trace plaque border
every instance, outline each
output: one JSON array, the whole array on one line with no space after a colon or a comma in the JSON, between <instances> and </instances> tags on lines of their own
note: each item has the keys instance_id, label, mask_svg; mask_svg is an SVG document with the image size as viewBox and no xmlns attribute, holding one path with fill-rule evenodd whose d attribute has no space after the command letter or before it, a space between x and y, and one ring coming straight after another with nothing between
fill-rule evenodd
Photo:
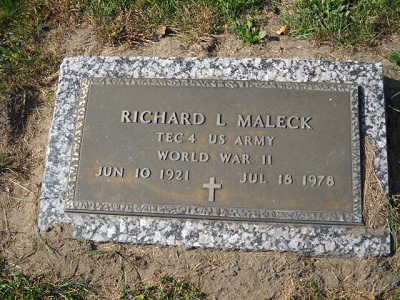
<instances>
[{"instance_id":1,"label":"plaque border","mask_svg":"<svg viewBox=\"0 0 400 300\"><path fill-rule=\"evenodd\" d=\"M71 162L67 187L67 197L64 208L64 212L108 214L167 217L213 219L274 222L323 223L363 225L361 181L361 156L359 126L359 111L358 88L357 84L302 82L286 82L243 80L198 79L171 79L149 78L112 78L90 77L81 79L81 85L79 101L72 146ZM78 201L74 199L78 175L79 163L89 88L91 84L104 85L179 86L241 88L264 88L330 91L350 92L351 137L353 206L352 213L346 212L293 211L285 210L274 210L242 208L209 207L193 206L119 203L112 203L95 201Z\"/></svg>"}]
</instances>

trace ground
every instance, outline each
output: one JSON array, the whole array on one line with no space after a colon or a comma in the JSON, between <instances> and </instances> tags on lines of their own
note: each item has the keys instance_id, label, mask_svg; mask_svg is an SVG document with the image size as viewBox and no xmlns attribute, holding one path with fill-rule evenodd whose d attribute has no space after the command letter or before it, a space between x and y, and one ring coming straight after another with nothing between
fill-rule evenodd
<instances>
[{"instance_id":1,"label":"ground","mask_svg":"<svg viewBox=\"0 0 400 300\"><path fill-rule=\"evenodd\" d=\"M50 103L30 112L26 129L19 139L22 146L28 148L29 159L34 162L28 177L8 176L6 187L0 194L0 254L25 274L36 275L51 273L58 277L73 276L90 280L97 288L104 299L120 299L125 282L132 286L140 282L150 283L167 274L189 280L207 294L207 299L288 299L296 295L307 300L307 289L316 285L327 295L336 295L337 299L387 299L400 294L400 256L398 252L389 257L363 259L353 258L342 258L304 257L294 253L252 252L194 249L190 250L172 247L101 243L73 239L70 226L62 224L48 230L40 235L37 228L37 212L48 136L52 119L52 104L55 100L58 74L48 77L50 88L38 93L46 93ZM269 34L275 37L259 45L250 45L233 35L207 35L193 41L177 36L169 36L142 44L125 47L104 46L98 42L90 27L83 24L61 36L54 28L54 38L49 38L47 47L61 52L63 57L79 55L154 56L183 56L294 58L333 60L381 61L385 67L385 83L388 102L391 95L400 90L400 71L388 58L399 42L398 36L389 37L379 46L372 49L335 48L332 44L318 44L305 40L292 40L288 37L275 35L277 24L271 24ZM399 160L395 150L399 148L394 138L399 130L399 115L393 102L388 108L391 150L391 179L394 183L398 180L397 172Z\"/></svg>"}]
</instances>

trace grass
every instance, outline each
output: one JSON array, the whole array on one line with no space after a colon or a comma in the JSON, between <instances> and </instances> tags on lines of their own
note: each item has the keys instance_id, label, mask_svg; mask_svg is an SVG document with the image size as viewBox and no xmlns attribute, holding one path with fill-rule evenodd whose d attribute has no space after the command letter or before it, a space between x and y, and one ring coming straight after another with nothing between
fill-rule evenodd
<instances>
[{"instance_id":1,"label":"grass","mask_svg":"<svg viewBox=\"0 0 400 300\"><path fill-rule=\"evenodd\" d=\"M4 174L7 172L13 172L16 168L14 165L13 161L8 153L0 153L0 174Z\"/></svg>"},{"instance_id":2,"label":"grass","mask_svg":"<svg viewBox=\"0 0 400 300\"><path fill-rule=\"evenodd\" d=\"M0 88L1 93L18 91L18 87L25 88L30 85L43 84L40 79L52 74L56 70L60 57L41 48L40 40L48 29L73 20L90 22L96 29L97 34L101 41L113 45L139 43L153 38L158 25L168 26L176 34L193 37L227 31L237 33L245 40L251 43L257 43L265 37L265 30L255 21L265 8L272 10L277 5L277 1L245 0L140 0L136 1L124 0L65 0L61 1L53 0L1 0L0 5L0 37L4 42L0 46L0 74L9 75L3 77ZM400 19L400 0L360 0L356 1L338 0L297 0L291 5L282 6L283 20L290 26L292 36L331 40L341 44L376 44L381 36L389 31L398 30Z\"/></svg>"},{"instance_id":3,"label":"grass","mask_svg":"<svg viewBox=\"0 0 400 300\"><path fill-rule=\"evenodd\" d=\"M192 283L188 281L177 279L172 276L167 275L163 276L155 283L148 285L139 284L132 288L128 284L128 279L126 261L124 257L120 252L112 250L96 249L83 252L82 254L90 256L102 255L106 255L107 259L116 258L119 263L119 267L122 274L122 281L123 283L121 299L126 300L130 299L135 300L173 300L206 299L205 294Z\"/></svg>"},{"instance_id":4,"label":"grass","mask_svg":"<svg viewBox=\"0 0 400 300\"><path fill-rule=\"evenodd\" d=\"M351 287L345 288L342 286L332 289L328 289L323 287L315 281L311 279L304 278L292 283L291 289L286 296L286 299L293 300L357 300L372 299L381 300L385 299L392 300L400 300L400 291L395 292L391 294L387 294L383 291L377 291L373 293L354 290L353 291Z\"/></svg>"},{"instance_id":5,"label":"grass","mask_svg":"<svg viewBox=\"0 0 400 300\"><path fill-rule=\"evenodd\" d=\"M7 95L21 93L21 91L46 85L43 80L56 71L61 58L56 52L45 51L41 43L48 30L59 25L69 26L69 23L89 22L96 28L96 32L101 41L112 45L140 43L154 38L157 27L161 25L168 27L174 33L189 37L225 32L235 32L249 43L257 43L266 38L266 34L261 25L256 21L265 9L273 10L276 5L281 6L283 20L289 27L292 36L332 41L344 45L373 45L379 43L379 38L387 33L399 30L400 18L400 0L297 0L284 5L275 0L266 1L256 0L139 0L135 1L125 0L47 0L1 0L0 5L0 83L0 97L4 102ZM392 60L399 64L399 52L392 55Z\"/></svg>"},{"instance_id":6,"label":"grass","mask_svg":"<svg viewBox=\"0 0 400 300\"><path fill-rule=\"evenodd\" d=\"M114 45L127 44L131 45L153 39L157 26L162 25L172 28L175 33L185 36L192 37L232 30L241 24L245 24L245 17L253 14L265 6L265 1L255 0L204 0L200 1L192 0L140 0L136 1L122 0L109 1L105 0L47 0L1 0L0 5L0 76L0 95L3 102L9 94L17 94L24 90L46 85L45 79L57 70L61 57L55 52L45 50L41 42L49 29L62 25L69 27L74 23L89 22L96 30L96 34L103 43Z\"/></svg>"},{"instance_id":7,"label":"grass","mask_svg":"<svg viewBox=\"0 0 400 300\"><path fill-rule=\"evenodd\" d=\"M34 1L30 2L21 0L1 0L0 9L0 109L7 111L8 120L0 119L0 122L7 122L7 128L9 128L8 141L11 149L17 144L19 139L25 130L27 124L27 120L33 109L40 105L41 99L38 92L46 86L45 79L58 68L59 62L55 54L42 48L41 41L44 31L44 25L43 4L38 1ZM16 159L16 161L24 161L24 155ZM7 153L7 149L1 150ZM18 152L9 150L8 152ZM28 168L18 168L27 170ZM28 162L24 164L27 166Z\"/></svg>"},{"instance_id":8,"label":"grass","mask_svg":"<svg viewBox=\"0 0 400 300\"><path fill-rule=\"evenodd\" d=\"M244 27L237 27L235 31L240 36L245 40L251 44L257 44L261 42L266 37L267 33L264 29L261 29L259 25L257 25L255 21L250 20L249 19Z\"/></svg>"},{"instance_id":9,"label":"grass","mask_svg":"<svg viewBox=\"0 0 400 300\"><path fill-rule=\"evenodd\" d=\"M293 288L291 292L289 294L287 298L290 300L319 300L328 299L327 291L321 288L320 287L315 281L308 279L303 279L293 284Z\"/></svg>"},{"instance_id":10,"label":"grass","mask_svg":"<svg viewBox=\"0 0 400 300\"><path fill-rule=\"evenodd\" d=\"M160 278L158 282L154 284L148 285L142 285L126 293L121 299L142 300L150 300L154 299L163 300L183 300L196 299L200 300L202 299L206 299L206 295L201 290L194 286L192 282L177 279L171 276L166 275Z\"/></svg>"},{"instance_id":11,"label":"grass","mask_svg":"<svg viewBox=\"0 0 400 300\"><path fill-rule=\"evenodd\" d=\"M5 300L10 300L19 299L23 300L56 299L86 299L86 295L93 294L90 287L87 283L68 278L55 282L51 278L44 276L30 278L16 271L6 263L5 259L0 259L0 299Z\"/></svg>"},{"instance_id":12,"label":"grass","mask_svg":"<svg viewBox=\"0 0 400 300\"><path fill-rule=\"evenodd\" d=\"M91 286L88 282L71 278L66 278L59 280L55 280L46 275L33 277L26 276L7 264L6 259L0 259L0 299L5 300L16 300L62 299L64 300L69 299L74 300L101 297L101 289L95 291L99 287ZM189 281L181 280L171 276L168 275L160 277L158 281L148 285L139 284L131 289L125 286L123 294L120 299L145 300L173 300L206 299L206 295L192 283ZM117 255L121 260L121 269L124 269L122 259L122 255L114 251L107 251L95 250L83 253L89 255L102 254L107 253L113 255Z\"/></svg>"},{"instance_id":13,"label":"grass","mask_svg":"<svg viewBox=\"0 0 400 300\"><path fill-rule=\"evenodd\" d=\"M392 153L388 152L392 158L391 161L398 161L400 158L398 150L400 145L400 135L398 129L400 125L400 91L394 87L388 88L391 86L388 82L388 87L386 91L387 102L388 130L388 143L392 146L388 149L392 149ZM391 172L390 177L392 181L392 187L394 195L389 200L389 221L392 234L393 235L394 249L400 249L400 183L399 185L400 171L399 164L394 164L391 168Z\"/></svg>"},{"instance_id":14,"label":"grass","mask_svg":"<svg viewBox=\"0 0 400 300\"><path fill-rule=\"evenodd\" d=\"M44 78L52 73L56 69L58 61L55 58L53 53L48 52L41 48L40 41L43 33L44 19L42 13L43 5L38 1L32 1L32 2L12 0L3 0L0 10L0 37L2 41L0 48L0 73L1 77L0 86L1 95L12 92L32 86L41 85Z\"/></svg>"},{"instance_id":15,"label":"grass","mask_svg":"<svg viewBox=\"0 0 400 300\"><path fill-rule=\"evenodd\" d=\"M390 205L389 210L390 208L389 215L390 223L392 235L393 235L394 249L399 249L400 245L400 198L398 197L393 197L390 201Z\"/></svg>"},{"instance_id":16,"label":"grass","mask_svg":"<svg viewBox=\"0 0 400 300\"><path fill-rule=\"evenodd\" d=\"M12 177L18 177L21 179L25 178L24 166L22 165L20 160L23 155L20 151L14 151L14 149L7 149L7 152L0 152L0 192L7 189L6 187L8 186L7 181Z\"/></svg>"},{"instance_id":17,"label":"grass","mask_svg":"<svg viewBox=\"0 0 400 300\"><path fill-rule=\"evenodd\" d=\"M157 27L161 25L169 28L172 32L186 37L193 38L207 34L221 33L226 30L230 31L245 24L246 16L250 16L256 13L265 6L268 1L252 0L204 0L200 1L194 0L188 0L184 1L176 0L139 0L135 2L123 0L113 1L97 0L89 3L88 8L88 14L93 21L98 29L100 39L110 44L114 44L142 42L153 37Z\"/></svg>"},{"instance_id":18,"label":"grass","mask_svg":"<svg viewBox=\"0 0 400 300\"><path fill-rule=\"evenodd\" d=\"M292 5L283 8L283 21L288 25L291 30L291 35L296 38L309 38L323 41L327 40L339 45L362 45L373 46L379 43L379 39L386 34L399 31L400 15L400 0L310 0L295 0Z\"/></svg>"},{"instance_id":19,"label":"grass","mask_svg":"<svg viewBox=\"0 0 400 300\"><path fill-rule=\"evenodd\" d=\"M397 48L397 51L393 53L390 57L390 61L391 61L397 65L399 68L400 66L400 43Z\"/></svg>"}]
</instances>

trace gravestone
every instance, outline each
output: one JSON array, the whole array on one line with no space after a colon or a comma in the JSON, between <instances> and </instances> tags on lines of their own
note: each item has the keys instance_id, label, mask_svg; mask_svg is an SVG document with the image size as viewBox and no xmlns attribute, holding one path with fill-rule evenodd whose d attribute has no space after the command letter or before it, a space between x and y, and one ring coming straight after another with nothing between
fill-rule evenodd
<instances>
[{"instance_id":1,"label":"gravestone","mask_svg":"<svg viewBox=\"0 0 400 300\"><path fill-rule=\"evenodd\" d=\"M58 223L72 223L77 238L105 241L230 249L292 251L310 255L371 256L390 254L390 232L386 229L373 230L366 227L363 215L363 180L365 176L363 145L367 138L376 144L374 171L384 191L388 190L385 117L382 67L379 63L334 62L270 59L107 57L76 57L63 60L52 129L50 135L39 213L39 227L41 231Z\"/></svg>"}]
</instances>

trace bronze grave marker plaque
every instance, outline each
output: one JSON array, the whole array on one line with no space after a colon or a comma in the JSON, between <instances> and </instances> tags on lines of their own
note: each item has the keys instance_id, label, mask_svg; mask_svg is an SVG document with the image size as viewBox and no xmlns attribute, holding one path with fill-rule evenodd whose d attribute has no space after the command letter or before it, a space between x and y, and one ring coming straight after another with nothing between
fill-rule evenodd
<instances>
[{"instance_id":1,"label":"bronze grave marker plaque","mask_svg":"<svg viewBox=\"0 0 400 300\"><path fill-rule=\"evenodd\" d=\"M67 200L64 210L71 212L237 220L321 223L362 224L362 214L358 104L358 89L356 85L337 84L189 79L134 79L89 78L81 80L81 97L75 131Z\"/></svg>"}]
</instances>

